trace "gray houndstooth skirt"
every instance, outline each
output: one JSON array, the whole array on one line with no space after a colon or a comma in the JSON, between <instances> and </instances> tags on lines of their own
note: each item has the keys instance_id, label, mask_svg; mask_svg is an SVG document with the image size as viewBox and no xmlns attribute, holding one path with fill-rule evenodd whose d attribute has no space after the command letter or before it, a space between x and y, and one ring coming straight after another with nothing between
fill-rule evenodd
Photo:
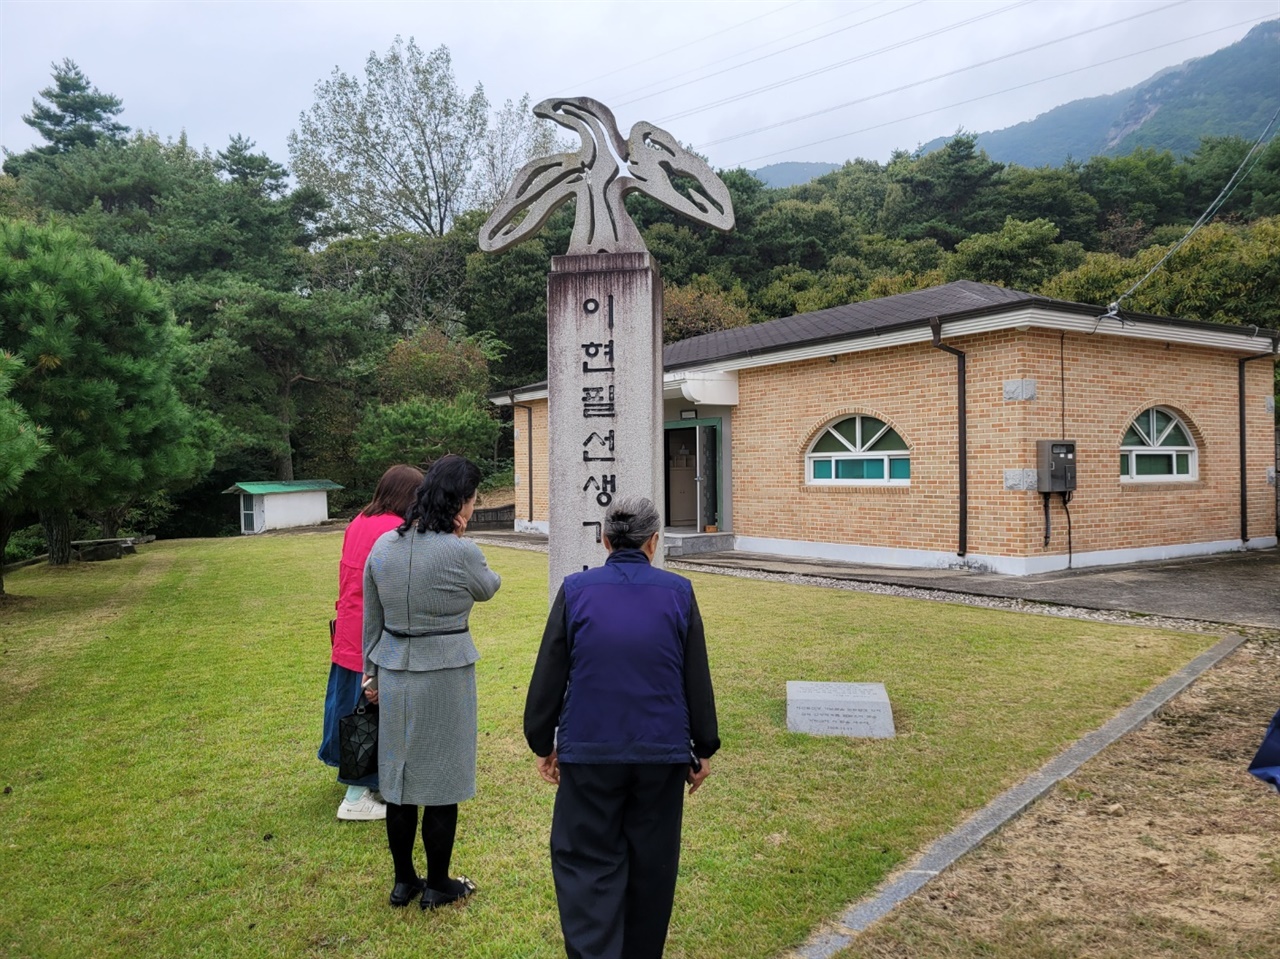
<instances>
[{"instance_id":1,"label":"gray houndstooth skirt","mask_svg":"<svg viewBox=\"0 0 1280 959\"><path fill-rule=\"evenodd\" d=\"M439 806L457 803L473 798L476 792L477 724L477 695L474 663L460 668L420 671L378 669L379 716L378 773L381 794L387 802L399 805Z\"/></svg>"}]
</instances>

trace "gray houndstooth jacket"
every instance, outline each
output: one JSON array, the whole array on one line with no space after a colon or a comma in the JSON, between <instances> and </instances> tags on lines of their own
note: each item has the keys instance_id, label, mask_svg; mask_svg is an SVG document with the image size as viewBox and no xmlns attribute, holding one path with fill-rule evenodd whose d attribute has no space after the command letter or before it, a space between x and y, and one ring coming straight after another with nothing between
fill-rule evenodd
<instances>
[{"instance_id":1,"label":"gray houndstooth jacket","mask_svg":"<svg viewBox=\"0 0 1280 959\"><path fill-rule=\"evenodd\" d=\"M476 662L479 657L468 628L468 616L475 602L489 600L499 589L501 578L489 568L480 549L472 542L450 533L409 531L402 536L393 530L379 538L372 548L364 572L364 607L363 630L364 666L366 674L375 675L379 667L396 670L423 671L455 668ZM388 630L411 637L396 637Z\"/></svg>"}]
</instances>

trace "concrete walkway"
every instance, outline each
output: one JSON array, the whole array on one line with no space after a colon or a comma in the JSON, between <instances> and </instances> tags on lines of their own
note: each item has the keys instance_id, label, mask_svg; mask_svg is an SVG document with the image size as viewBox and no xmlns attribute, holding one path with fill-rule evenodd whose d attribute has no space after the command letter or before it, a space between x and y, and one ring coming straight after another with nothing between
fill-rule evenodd
<instances>
[{"instance_id":1,"label":"concrete walkway","mask_svg":"<svg viewBox=\"0 0 1280 959\"><path fill-rule=\"evenodd\" d=\"M1026 600L1094 609L1121 611L1214 623L1280 629L1280 550L1271 549L1121 566L1087 568L1019 577L957 569L911 569L862 565L731 551L697 554L680 558L682 562L733 569L746 569L948 591L964 594Z\"/></svg>"}]
</instances>

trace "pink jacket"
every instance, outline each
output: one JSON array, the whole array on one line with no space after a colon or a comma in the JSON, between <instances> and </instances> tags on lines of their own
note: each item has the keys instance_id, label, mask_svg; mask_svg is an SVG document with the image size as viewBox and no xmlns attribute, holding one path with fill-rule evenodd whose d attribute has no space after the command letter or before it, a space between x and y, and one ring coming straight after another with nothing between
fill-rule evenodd
<instances>
[{"instance_id":1,"label":"pink jacket","mask_svg":"<svg viewBox=\"0 0 1280 959\"><path fill-rule=\"evenodd\" d=\"M345 532L339 570L339 590L336 605L336 625L331 657L332 662L355 672L363 672L362 628L363 624L363 574L367 558L374 544L383 534L400 526L404 518L392 512L373 516L357 515L348 526Z\"/></svg>"}]
</instances>

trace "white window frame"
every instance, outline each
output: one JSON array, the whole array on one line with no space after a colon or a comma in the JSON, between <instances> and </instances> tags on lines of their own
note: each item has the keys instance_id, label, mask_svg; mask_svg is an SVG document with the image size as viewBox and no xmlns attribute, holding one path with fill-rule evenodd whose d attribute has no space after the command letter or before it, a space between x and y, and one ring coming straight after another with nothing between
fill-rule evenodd
<instances>
[{"instance_id":1,"label":"white window frame","mask_svg":"<svg viewBox=\"0 0 1280 959\"><path fill-rule=\"evenodd\" d=\"M1198 480L1198 450L1194 443L1193 435L1186 422L1175 411L1162 406L1153 406L1145 409L1131 420L1125 432L1132 428L1137 430L1140 436L1149 442L1145 445L1122 445L1119 452L1125 460L1126 467L1120 474L1121 483L1170 483L1194 482ZM1137 474L1137 456L1144 455L1168 455L1173 457L1175 472L1164 474ZM1159 445L1175 427L1180 428L1191 445ZM1152 436L1152 414L1155 410L1169 417L1170 421L1158 436ZM1177 458L1180 453L1188 456L1188 472L1184 474L1177 473Z\"/></svg>"},{"instance_id":2,"label":"white window frame","mask_svg":"<svg viewBox=\"0 0 1280 959\"><path fill-rule=\"evenodd\" d=\"M909 465L912 458L910 448L887 451L867 451L888 432L892 431L901 439L901 433L887 420L873 414L854 414L831 421L819 431L810 444L805 460L805 483L811 486L843 486L906 487L911 485L910 476L904 479L891 477L891 460L906 460ZM861 479L836 478L836 461L876 461L883 462L883 478ZM835 452L815 452L814 447L827 435L834 436L847 450ZM851 419L857 419L856 435L860 443L852 444L834 427ZM816 478L814 474L814 463L821 460L831 461L832 478ZM864 418L868 417L879 421L884 425L869 438L862 436Z\"/></svg>"}]
</instances>

